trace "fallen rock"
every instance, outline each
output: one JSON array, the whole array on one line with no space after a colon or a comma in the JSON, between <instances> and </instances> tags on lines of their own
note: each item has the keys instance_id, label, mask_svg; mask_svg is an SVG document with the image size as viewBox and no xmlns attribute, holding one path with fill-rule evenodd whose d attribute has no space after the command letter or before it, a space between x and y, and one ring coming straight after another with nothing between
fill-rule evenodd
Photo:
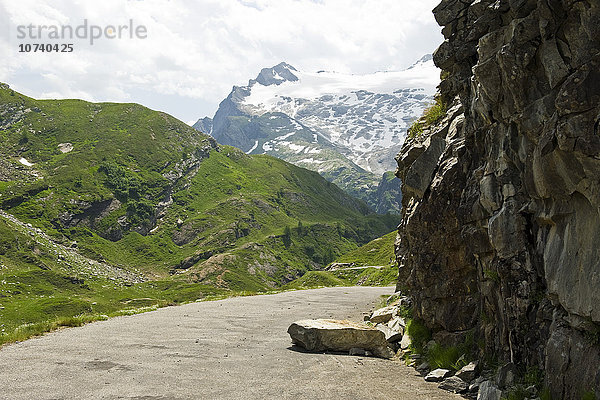
<instances>
[{"instance_id":1,"label":"fallen rock","mask_svg":"<svg viewBox=\"0 0 600 400\"><path fill-rule=\"evenodd\" d=\"M406 324L403 318L396 316L397 317L393 317L388 323L387 326L394 331L400 332L402 336L404 332Z\"/></svg>"},{"instance_id":2,"label":"fallen rock","mask_svg":"<svg viewBox=\"0 0 600 400\"><path fill-rule=\"evenodd\" d=\"M380 323L386 323L393 318L392 317L396 316L398 312L398 308L394 306L388 306L374 311L370 318L370 321L375 324Z\"/></svg>"},{"instance_id":3,"label":"fallen rock","mask_svg":"<svg viewBox=\"0 0 600 400\"><path fill-rule=\"evenodd\" d=\"M482 382L483 383L486 379L483 377L477 377L469 386L469 392L473 393L477 393Z\"/></svg>"},{"instance_id":4,"label":"fallen rock","mask_svg":"<svg viewBox=\"0 0 600 400\"><path fill-rule=\"evenodd\" d=\"M450 376L451 372L450 370L438 368L432 371L425 377L425 381L430 382L439 382L446 378Z\"/></svg>"},{"instance_id":5,"label":"fallen rock","mask_svg":"<svg viewBox=\"0 0 600 400\"><path fill-rule=\"evenodd\" d=\"M478 393L477 400L500 400L502 395L502 391L496 387L494 383L490 381L485 381L480 384Z\"/></svg>"},{"instance_id":6,"label":"fallen rock","mask_svg":"<svg viewBox=\"0 0 600 400\"><path fill-rule=\"evenodd\" d=\"M479 363L475 361L468 364L459 370L455 375L460 378L464 381L469 382L473 381L479 372Z\"/></svg>"},{"instance_id":7,"label":"fallen rock","mask_svg":"<svg viewBox=\"0 0 600 400\"><path fill-rule=\"evenodd\" d=\"M422 363L416 367L416 370L423 376L427 375L428 372L429 374L430 369L430 365L428 362L424 362Z\"/></svg>"},{"instance_id":8,"label":"fallen rock","mask_svg":"<svg viewBox=\"0 0 600 400\"><path fill-rule=\"evenodd\" d=\"M287 331L291 338L293 343L309 351L315 352L332 351L347 352L354 348L359 348L372 353L373 355L384 358L389 358L393 357L394 353L388 344L383 333L379 330L366 325L347 321L342 321L323 319L318 319L314 320L303 320L292 323Z\"/></svg>"},{"instance_id":9,"label":"fallen rock","mask_svg":"<svg viewBox=\"0 0 600 400\"><path fill-rule=\"evenodd\" d=\"M401 340L403 336L403 332L396 331L383 324L378 324L377 323L376 328L377 329L384 333L386 341L390 343L395 343Z\"/></svg>"},{"instance_id":10,"label":"fallen rock","mask_svg":"<svg viewBox=\"0 0 600 400\"><path fill-rule=\"evenodd\" d=\"M402 292L400 292L398 291L388 297L386 301L386 305L387 303L388 305L395 302L401 298L402 296L403 298Z\"/></svg>"},{"instance_id":11,"label":"fallen rock","mask_svg":"<svg viewBox=\"0 0 600 400\"><path fill-rule=\"evenodd\" d=\"M400 342L400 346L401 350L407 350L412 343L412 342L409 335L406 333L405 332Z\"/></svg>"},{"instance_id":12,"label":"fallen rock","mask_svg":"<svg viewBox=\"0 0 600 400\"><path fill-rule=\"evenodd\" d=\"M402 296L398 301L398 303L397 304L402 307L410 308L412 305L412 301L411 297L407 296Z\"/></svg>"},{"instance_id":13,"label":"fallen rock","mask_svg":"<svg viewBox=\"0 0 600 400\"><path fill-rule=\"evenodd\" d=\"M513 385L515 381L517 370L515 364L511 363L507 363L499 368L496 377L496 383L499 388L504 389Z\"/></svg>"},{"instance_id":14,"label":"fallen rock","mask_svg":"<svg viewBox=\"0 0 600 400\"><path fill-rule=\"evenodd\" d=\"M463 393L467 391L469 386L465 381L456 376L452 376L445 379L438 385L438 388L455 393Z\"/></svg>"}]
</instances>

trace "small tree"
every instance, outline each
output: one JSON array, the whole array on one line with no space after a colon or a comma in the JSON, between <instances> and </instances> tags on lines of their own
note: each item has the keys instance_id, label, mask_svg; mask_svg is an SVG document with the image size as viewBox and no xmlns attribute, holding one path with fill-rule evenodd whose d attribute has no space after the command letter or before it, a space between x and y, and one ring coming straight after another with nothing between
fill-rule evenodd
<instances>
[{"instance_id":1,"label":"small tree","mask_svg":"<svg viewBox=\"0 0 600 400\"><path fill-rule=\"evenodd\" d=\"M336 223L336 228L338 236L341 237L343 236L343 233L342 228L339 222Z\"/></svg>"},{"instance_id":2,"label":"small tree","mask_svg":"<svg viewBox=\"0 0 600 400\"><path fill-rule=\"evenodd\" d=\"M288 248L290 247L291 243L291 230L289 226L286 226L284 230L283 241L285 247Z\"/></svg>"}]
</instances>

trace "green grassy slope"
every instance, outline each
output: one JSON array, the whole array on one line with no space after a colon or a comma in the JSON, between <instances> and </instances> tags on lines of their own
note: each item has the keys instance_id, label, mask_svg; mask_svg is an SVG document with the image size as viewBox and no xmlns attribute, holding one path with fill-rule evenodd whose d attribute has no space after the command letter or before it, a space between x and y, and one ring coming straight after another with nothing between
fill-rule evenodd
<instances>
[{"instance_id":1,"label":"green grassy slope","mask_svg":"<svg viewBox=\"0 0 600 400\"><path fill-rule=\"evenodd\" d=\"M353 196L369 203L374 210L377 204L375 193L379 180L378 176L361 168L339 152L335 147L325 141L320 141L317 145L314 140L315 132L305 127L300 127L286 115L279 112L268 112L261 115L236 115L227 117L226 124L216 136L220 143L238 145L242 148L254 141L247 138L256 138L257 144L254 153L264 152L263 145L270 142L271 146L267 153L292 163L315 171L317 165L320 172L328 181L332 182ZM306 153L298 151L281 143L273 148L271 140L281 137L283 132L287 132L290 128L294 129L288 133L293 135L287 139L296 146L301 146L318 151L310 153L310 159L318 160L318 164L304 161L307 157Z\"/></svg>"},{"instance_id":2,"label":"green grassy slope","mask_svg":"<svg viewBox=\"0 0 600 400\"><path fill-rule=\"evenodd\" d=\"M390 230L397 224L397 217L372 215L364 203L354 199L315 173L268 156L249 156L232 147L217 145L215 141L170 116L135 104L91 103L78 100L33 100L0 84L0 208L8 213L0 215L0 322L5 333L29 323L43 324L74 316L112 314L124 309L194 300L209 295L246 291L263 291L278 287L311 270L320 269L337 257Z\"/></svg>"},{"instance_id":3,"label":"green grassy slope","mask_svg":"<svg viewBox=\"0 0 600 400\"><path fill-rule=\"evenodd\" d=\"M335 263L350 263L355 264L351 268L323 271L310 271L301 277L285 285L285 289L297 289L332 286L349 286L358 285L375 286L379 285L383 286L394 285L398 278L398 269L395 264L394 245L397 231L393 231L362 246L346 253L336 259Z\"/></svg>"},{"instance_id":4,"label":"green grassy slope","mask_svg":"<svg viewBox=\"0 0 600 400\"><path fill-rule=\"evenodd\" d=\"M106 264L96 263L67 247L56 244L34 228L18 223L2 214L0 218L0 344L17 340L23 340L32 335L63 326L71 326L94 320L104 319L110 316L142 311L170 304L177 304L224 293L225 291L211 286L166 280L140 282L133 284L130 280L140 280L136 272L118 270Z\"/></svg>"},{"instance_id":5,"label":"green grassy slope","mask_svg":"<svg viewBox=\"0 0 600 400\"><path fill-rule=\"evenodd\" d=\"M386 266L391 265L395 262L394 245L396 238L397 232L393 231L379 238L373 240L357 249L344 254L335 260L336 262L343 263L353 263L357 266Z\"/></svg>"}]
</instances>

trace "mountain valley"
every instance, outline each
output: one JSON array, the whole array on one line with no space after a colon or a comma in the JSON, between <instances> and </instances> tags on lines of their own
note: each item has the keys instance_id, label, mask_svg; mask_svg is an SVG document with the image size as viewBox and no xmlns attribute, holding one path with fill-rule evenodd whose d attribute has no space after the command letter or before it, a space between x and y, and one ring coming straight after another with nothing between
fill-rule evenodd
<instances>
[{"instance_id":1,"label":"mountain valley","mask_svg":"<svg viewBox=\"0 0 600 400\"><path fill-rule=\"evenodd\" d=\"M0 89L0 187L0 316L5 334L29 323L44 323L49 314L70 319L80 314L104 315L142 306L149 307L195 300L211 295L273 291L311 270L319 270L339 256L393 230L399 221L398 216L373 214L364 202L356 200L316 173L267 155L249 155L234 147L219 145L211 138L164 113L153 111L136 104L90 103L79 100L35 100L16 92L3 83Z\"/></svg>"}]
</instances>

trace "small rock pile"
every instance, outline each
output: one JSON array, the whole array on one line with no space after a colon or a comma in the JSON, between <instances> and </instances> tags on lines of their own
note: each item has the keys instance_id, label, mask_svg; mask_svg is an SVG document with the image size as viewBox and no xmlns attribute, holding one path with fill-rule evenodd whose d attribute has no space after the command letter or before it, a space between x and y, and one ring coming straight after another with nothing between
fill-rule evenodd
<instances>
[{"instance_id":1,"label":"small rock pile","mask_svg":"<svg viewBox=\"0 0 600 400\"><path fill-rule=\"evenodd\" d=\"M410 353L411 340L406 330L406 320L400 316L401 310L408 308L412 305L411 299L398 292L388 298L388 306L376 310L369 315L365 316L365 320L375 325L375 328L383 332L391 347L396 350L398 356L407 355L409 360L408 365L413 367L429 382L437 382L440 389L471 397L475 397L478 393L480 386L485 380L480 375L479 362L471 362L456 372L440 368L431 370L429 363L425 361L421 362L422 355ZM481 397L485 400L493 400L495 397ZM432 341L426 347L434 346L436 342Z\"/></svg>"},{"instance_id":2,"label":"small rock pile","mask_svg":"<svg viewBox=\"0 0 600 400\"><path fill-rule=\"evenodd\" d=\"M410 307L411 303L409 298L397 293L388 298L387 302L388 306L375 310L369 315L365 315L365 321L370 324L383 333L388 344L395 352L407 349L410 344L410 339L406 332L406 321L401 315L401 309Z\"/></svg>"},{"instance_id":3,"label":"small rock pile","mask_svg":"<svg viewBox=\"0 0 600 400\"><path fill-rule=\"evenodd\" d=\"M365 314L364 323L325 319L303 320L295 322L287 329L294 344L310 352L341 352L359 356L374 356L383 358L404 357L408 359L407 365L413 367L423 376L425 381L437 383L439 388L469 398L480 400L499 400L517 386L515 385L517 370L514 364L508 364L501 367L495 373L490 370L483 370L479 361L469 362L457 371L440 368L432 369L423 354L417 354L411 346L411 340L406 330L407 321L402 317L402 311L412 306L411 299L398 292L387 299L386 306ZM536 399L536 388L533 386L520 388L522 393L530 394L529 399ZM425 349L432 349L437 343L432 340L425 345Z\"/></svg>"},{"instance_id":4,"label":"small rock pile","mask_svg":"<svg viewBox=\"0 0 600 400\"><path fill-rule=\"evenodd\" d=\"M444 390L473 397L478 396L481 384L485 381L483 377L478 376L480 372L478 362L471 362L456 372L446 369L440 368L429 371L429 365L416 367L421 374L425 374L424 381L431 382L439 382L438 387Z\"/></svg>"},{"instance_id":5,"label":"small rock pile","mask_svg":"<svg viewBox=\"0 0 600 400\"><path fill-rule=\"evenodd\" d=\"M517 389L519 393L526 394L526 399L539 400L537 388L533 385L517 384L517 367L511 363L506 364L497 369L495 373L491 370L484 370L481 363L477 361L470 362L457 371L440 368L432 369L429 363L423 359L424 355L415 353L411 346L411 339L406 330L406 321L401 316L401 310L412 307L412 300L398 292L387 299L387 306L376 310L366 315L364 319L374 325L375 329L382 331L390 346L395 351L397 356L408 359L407 365L413 367L423 376L425 381L438 383L438 388L470 398L480 400L499 400ZM431 349L437 344L435 340L431 340L425 345L425 349Z\"/></svg>"},{"instance_id":6,"label":"small rock pile","mask_svg":"<svg viewBox=\"0 0 600 400\"><path fill-rule=\"evenodd\" d=\"M389 306L379 309L365 316L363 323L325 319L303 320L294 322L288 329L292 341L295 345L312 352L346 352L351 355L370 356L385 358L393 358L399 349L407 349L410 342L405 330L406 323L400 315L401 306L410 307L409 298L393 295L388 300Z\"/></svg>"}]
</instances>

